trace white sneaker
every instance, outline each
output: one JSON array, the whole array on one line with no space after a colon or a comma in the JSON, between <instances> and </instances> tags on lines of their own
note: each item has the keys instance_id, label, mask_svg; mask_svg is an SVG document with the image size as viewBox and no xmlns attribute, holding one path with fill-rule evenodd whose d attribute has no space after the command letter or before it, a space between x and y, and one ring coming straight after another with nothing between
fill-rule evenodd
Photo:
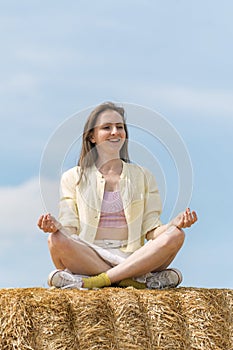
<instances>
[{"instance_id":1,"label":"white sneaker","mask_svg":"<svg viewBox=\"0 0 233 350\"><path fill-rule=\"evenodd\" d=\"M151 275L146 278L146 282L147 288L152 289L159 289L174 288L178 286L182 281L182 275L180 271L176 269L170 268L172 269L167 269L162 271L156 272L152 272Z\"/></svg>"},{"instance_id":2,"label":"white sneaker","mask_svg":"<svg viewBox=\"0 0 233 350\"><path fill-rule=\"evenodd\" d=\"M51 272L48 277L48 284L50 287L54 287L64 289L69 289L74 288L79 289L83 289L82 286L82 277L79 275L75 275L69 272L62 270L55 270Z\"/></svg>"}]
</instances>

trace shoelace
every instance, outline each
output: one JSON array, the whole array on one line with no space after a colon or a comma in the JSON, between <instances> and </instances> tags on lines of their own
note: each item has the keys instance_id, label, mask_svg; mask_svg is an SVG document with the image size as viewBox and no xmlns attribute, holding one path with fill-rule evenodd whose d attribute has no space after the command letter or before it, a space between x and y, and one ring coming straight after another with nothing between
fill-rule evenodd
<instances>
[{"instance_id":1,"label":"shoelace","mask_svg":"<svg viewBox=\"0 0 233 350\"><path fill-rule=\"evenodd\" d=\"M61 273L60 275L61 281L60 283L61 287L59 288L63 289L76 288L74 287L79 288L80 288L81 282L82 281L78 281L72 276L70 274L68 279L67 276L68 275Z\"/></svg>"},{"instance_id":2,"label":"shoelace","mask_svg":"<svg viewBox=\"0 0 233 350\"><path fill-rule=\"evenodd\" d=\"M152 277L148 278L147 284L149 288L163 289L171 287L175 287L177 285L169 281L169 276L165 275L166 276L160 276L158 280L156 276L150 276Z\"/></svg>"}]
</instances>

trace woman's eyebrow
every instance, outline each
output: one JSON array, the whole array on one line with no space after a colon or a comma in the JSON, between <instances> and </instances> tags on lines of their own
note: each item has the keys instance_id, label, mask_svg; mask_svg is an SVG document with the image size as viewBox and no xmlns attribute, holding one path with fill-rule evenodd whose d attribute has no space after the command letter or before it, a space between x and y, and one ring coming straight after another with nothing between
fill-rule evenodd
<instances>
[{"instance_id":1,"label":"woman's eyebrow","mask_svg":"<svg viewBox=\"0 0 233 350\"><path fill-rule=\"evenodd\" d=\"M116 123L112 122L109 122L101 124L99 126L113 125L124 125L124 123L122 122L118 122Z\"/></svg>"}]
</instances>

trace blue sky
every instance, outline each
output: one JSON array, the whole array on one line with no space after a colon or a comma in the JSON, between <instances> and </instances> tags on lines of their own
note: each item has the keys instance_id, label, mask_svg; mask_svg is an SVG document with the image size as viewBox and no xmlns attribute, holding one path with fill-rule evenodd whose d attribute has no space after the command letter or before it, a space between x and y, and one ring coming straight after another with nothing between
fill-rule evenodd
<instances>
[{"instance_id":1,"label":"blue sky","mask_svg":"<svg viewBox=\"0 0 233 350\"><path fill-rule=\"evenodd\" d=\"M215 288L233 288L232 264L232 196L233 146L232 142L233 126L233 27L232 19L233 3L229 0L217 1L153 0L83 1L19 1L0 1L0 33L1 51L0 64L1 135L0 210L1 237L0 252L0 288L13 287L46 286L47 275L53 268L47 248L47 237L36 228L37 217L44 211L39 182L41 158L52 135L78 112L107 100L142 106L147 110L157 111L172 125L183 141L190 156L193 172L193 186L190 207L197 210L200 222L187 231L185 244L174 263L184 274L184 286ZM141 144L147 143L147 147L162 166L167 186L166 198L173 198L177 188L177 179L171 158L159 145L149 141L146 136L132 129L132 138ZM43 179L53 193L53 205L56 212L57 179ZM170 210L169 203L162 216L164 222L169 219ZM67 165L75 165L76 158L71 156Z\"/></svg>"}]
</instances>

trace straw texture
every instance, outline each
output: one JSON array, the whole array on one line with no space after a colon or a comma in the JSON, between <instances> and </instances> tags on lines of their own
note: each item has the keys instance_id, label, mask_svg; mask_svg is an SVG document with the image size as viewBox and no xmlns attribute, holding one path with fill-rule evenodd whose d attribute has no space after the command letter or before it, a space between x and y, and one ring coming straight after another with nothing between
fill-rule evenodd
<instances>
[{"instance_id":1,"label":"straw texture","mask_svg":"<svg viewBox=\"0 0 233 350\"><path fill-rule=\"evenodd\" d=\"M233 290L221 289L181 288L160 291L154 290L137 290L131 287L126 289L114 288L106 288L98 290L50 290L41 288L7 289L0 290L0 350L51 350L124 349L129 350L133 349L148 350L152 349L175 350L233 350Z\"/></svg>"}]
</instances>

